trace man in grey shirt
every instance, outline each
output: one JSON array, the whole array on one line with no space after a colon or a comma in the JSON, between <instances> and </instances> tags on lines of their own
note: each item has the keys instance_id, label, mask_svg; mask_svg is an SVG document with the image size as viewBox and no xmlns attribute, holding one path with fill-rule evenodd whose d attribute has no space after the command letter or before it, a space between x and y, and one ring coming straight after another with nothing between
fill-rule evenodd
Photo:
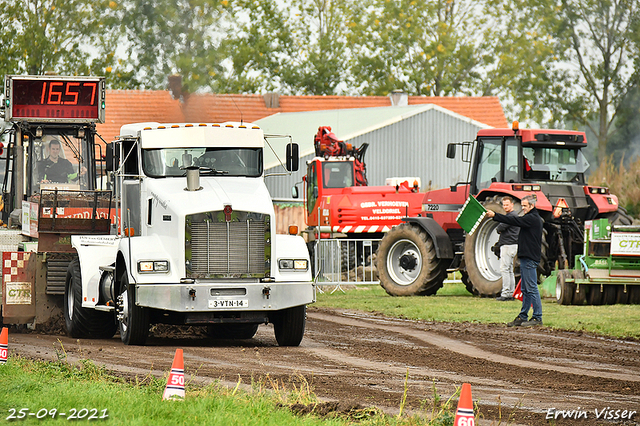
<instances>
[{"instance_id":1,"label":"man in grey shirt","mask_svg":"<svg viewBox=\"0 0 640 426\"><path fill-rule=\"evenodd\" d=\"M504 223L500 223L497 227L497 231L500 235L498 243L500 247L500 269L502 277L502 290L500 295L495 299L499 301L505 301L514 300L513 294L515 289L514 263L514 259L517 254L518 244L519 227ZM511 197L507 196L502 198L502 206L507 216L518 216L514 209L514 202Z\"/></svg>"}]
</instances>

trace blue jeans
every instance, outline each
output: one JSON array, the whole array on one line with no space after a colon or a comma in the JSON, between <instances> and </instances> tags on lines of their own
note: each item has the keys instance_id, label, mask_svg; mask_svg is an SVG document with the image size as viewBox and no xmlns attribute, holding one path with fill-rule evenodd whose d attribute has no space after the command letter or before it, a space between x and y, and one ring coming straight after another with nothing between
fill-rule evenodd
<instances>
[{"instance_id":1,"label":"blue jeans","mask_svg":"<svg viewBox=\"0 0 640 426\"><path fill-rule=\"evenodd\" d=\"M537 270L538 262L528 258L520 258L521 282L521 290L523 295L522 308L519 317L526 321L528 318L528 312L530 307L533 307L532 319L542 320L542 311L541 300L537 284Z\"/></svg>"}]
</instances>

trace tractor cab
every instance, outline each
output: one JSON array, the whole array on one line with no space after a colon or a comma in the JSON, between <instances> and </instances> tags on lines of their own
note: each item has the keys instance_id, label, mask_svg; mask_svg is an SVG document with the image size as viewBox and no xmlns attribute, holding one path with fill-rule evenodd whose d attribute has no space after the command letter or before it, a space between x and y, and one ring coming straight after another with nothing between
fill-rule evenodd
<instances>
[{"instance_id":1,"label":"tractor cab","mask_svg":"<svg viewBox=\"0 0 640 426\"><path fill-rule=\"evenodd\" d=\"M472 193L477 194L481 191L488 188L495 182L514 183L558 184L567 185L575 184L581 186L585 184L584 174L590 165L582 152L582 148L586 147L586 140L582 134L566 133L556 130L552 133L545 133L541 130L534 134L532 130L523 130L520 134L506 135L494 135L491 130L479 131L476 142L471 187Z\"/></svg>"}]
</instances>

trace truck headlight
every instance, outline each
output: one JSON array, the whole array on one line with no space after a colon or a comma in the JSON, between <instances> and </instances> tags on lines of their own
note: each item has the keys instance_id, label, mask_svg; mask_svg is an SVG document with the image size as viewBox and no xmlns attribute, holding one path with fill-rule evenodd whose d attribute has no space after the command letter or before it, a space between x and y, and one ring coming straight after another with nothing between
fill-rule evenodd
<instances>
[{"instance_id":1,"label":"truck headlight","mask_svg":"<svg viewBox=\"0 0 640 426\"><path fill-rule=\"evenodd\" d=\"M163 273L169 271L169 262L165 260L159 261L138 261L138 272L143 273Z\"/></svg>"},{"instance_id":2,"label":"truck headlight","mask_svg":"<svg viewBox=\"0 0 640 426\"><path fill-rule=\"evenodd\" d=\"M280 259L278 265L279 265L279 269L284 270L294 270L299 271L308 269L308 261L305 259Z\"/></svg>"}]
</instances>

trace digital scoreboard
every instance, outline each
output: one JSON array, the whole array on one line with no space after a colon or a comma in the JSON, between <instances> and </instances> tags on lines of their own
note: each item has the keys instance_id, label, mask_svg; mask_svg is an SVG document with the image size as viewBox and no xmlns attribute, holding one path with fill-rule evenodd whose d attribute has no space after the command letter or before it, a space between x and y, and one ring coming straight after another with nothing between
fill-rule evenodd
<instances>
[{"instance_id":1,"label":"digital scoreboard","mask_svg":"<svg viewBox=\"0 0 640 426\"><path fill-rule=\"evenodd\" d=\"M60 76L14 76L8 75L5 79L4 91L5 95L5 121L61 122L94 122L103 123L105 119L105 109L106 85L104 77L90 77L78 76L74 77Z\"/></svg>"}]
</instances>

